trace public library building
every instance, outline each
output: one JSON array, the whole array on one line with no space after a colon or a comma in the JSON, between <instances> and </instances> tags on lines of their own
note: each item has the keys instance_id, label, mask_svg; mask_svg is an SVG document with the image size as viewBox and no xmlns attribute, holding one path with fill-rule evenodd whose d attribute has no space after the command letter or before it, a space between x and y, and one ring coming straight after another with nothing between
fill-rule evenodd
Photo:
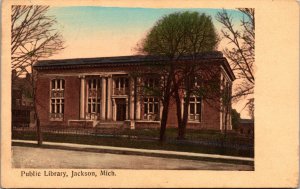
<instances>
[{"instance_id":1,"label":"public library building","mask_svg":"<svg viewBox=\"0 0 300 189\"><path fill-rule=\"evenodd\" d=\"M87 58L55 60L44 60L37 62L34 66L34 70L36 74L36 103L41 126L59 126L112 127L125 127L133 129L138 128L159 127L162 113L162 103L157 97L141 95L138 89L142 84L150 87L160 84L161 79L155 75L154 70L150 68L167 60L158 59L148 56L137 55L135 56L105 57L99 58ZM199 129L224 130L224 113L209 105L202 98L195 96L190 97L188 123L187 128ZM220 83L221 82L231 85L235 77L225 57L219 52L213 52L202 55L199 59L199 64L202 61L218 67ZM168 113L167 127L177 127L176 106L172 97ZM132 72L139 72L139 76L135 78L131 77ZM227 129L231 130L231 118L228 118L229 123ZM192 59L187 57L183 60L187 62ZM182 106L183 108L184 98L182 98ZM222 102L217 102L220 107Z\"/></svg>"}]
</instances>

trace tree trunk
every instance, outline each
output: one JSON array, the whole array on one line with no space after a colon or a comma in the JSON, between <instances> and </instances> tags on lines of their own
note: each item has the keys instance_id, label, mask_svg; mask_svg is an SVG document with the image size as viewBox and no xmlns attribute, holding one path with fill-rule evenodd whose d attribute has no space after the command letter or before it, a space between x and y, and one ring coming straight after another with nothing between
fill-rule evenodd
<instances>
[{"instance_id":1,"label":"tree trunk","mask_svg":"<svg viewBox=\"0 0 300 189\"><path fill-rule=\"evenodd\" d=\"M166 127L168 116L169 100L169 98L166 99L165 97L163 104L162 118L161 121L160 133L160 137L159 139L162 143L165 139L165 135Z\"/></svg>"},{"instance_id":2,"label":"tree trunk","mask_svg":"<svg viewBox=\"0 0 300 189\"><path fill-rule=\"evenodd\" d=\"M182 119L180 119L181 121L178 125L178 139L180 140L184 140L185 138L186 129L188 114L188 104L187 104L188 102L184 104L183 115ZM181 117L181 113L180 111L180 115Z\"/></svg>"},{"instance_id":3,"label":"tree trunk","mask_svg":"<svg viewBox=\"0 0 300 189\"><path fill-rule=\"evenodd\" d=\"M178 134L177 139L182 140L180 139L184 139L184 130L182 122L182 114L181 101L179 91L179 87L180 83L177 81L176 80L175 76L173 77L174 89L174 93L176 104L176 111L178 126Z\"/></svg>"},{"instance_id":4,"label":"tree trunk","mask_svg":"<svg viewBox=\"0 0 300 189\"><path fill-rule=\"evenodd\" d=\"M179 134L178 138L181 139L185 139L186 128L188 117L188 111L189 99L190 93L187 93L186 103L184 103L183 115L181 128L179 130Z\"/></svg>"},{"instance_id":5,"label":"tree trunk","mask_svg":"<svg viewBox=\"0 0 300 189\"><path fill-rule=\"evenodd\" d=\"M229 105L227 104L225 111L225 115L224 128L224 133L226 137L227 131L227 119L228 115L229 111L228 113L229 109Z\"/></svg>"},{"instance_id":6,"label":"tree trunk","mask_svg":"<svg viewBox=\"0 0 300 189\"><path fill-rule=\"evenodd\" d=\"M36 119L37 134L37 139L38 145L42 145L43 140L42 139L41 129L40 124L40 118L39 120L38 115Z\"/></svg>"},{"instance_id":7,"label":"tree trunk","mask_svg":"<svg viewBox=\"0 0 300 189\"><path fill-rule=\"evenodd\" d=\"M42 139L42 133L40 124L40 120L37 112L36 101L35 101L36 99L35 94L34 92L33 98L34 104L33 102L34 106L34 112L35 110L34 115L36 116L34 116L36 120L36 127L37 131L36 129L37 135L37 141L38 145L42 145L43 140Z\"/></svg>"},{"instance_id":8,"label":"tree trunk","mask_svg":"<svg viewBox=\"0 0 300 189\"><path fill-rule=\"evenodd\" d=\"M162 142L165 140L165 134L167 122L168 117L169 103L171 94L171 90L172 78L174 73L173 63L171 63L170 71L167 79L167 83L165 88L163 102L163 109L161 121L160 136L159 140Z\"/></svg>"},{"instance_id":9,"label":"tree trunk","mask_svg":"<svg viewBox=\"0 0 300 189\"><path fill-rule=\"evenodd\" d=\"M185 98L186 100L184 104L183 115L182 119L181 120L181 124L178 131L178 139L183 140L185 139L186 128L188 117L188 108L190 100L191 91L190 90L190 81L189 77L187 77L184 82L186 91L186 95ZM181 107L181 104L180 105ZM181 117L181 114L180 115Z\"/></svg>"},{"instance_id":10,"label":"tree trunk","mask_svg":"<svg viewBox=\"0 0 300 189\"><path fill-rule=\"evenodd\" d=\"M42 137L42 133L40 124L40 120L38 115L36 99L36 92L35 79L36 75L35 77L34 72L31 64L31 70L32 76L31 80L32 84L33 98L34 114L35 115L34 117L36 121L36 123L37 141L38 145L42 145L43 140Z\"/></svg>"},{"instance_id":11,"label":"tree trunk","mask_svg":"<svg viewBox=\"0 0 300 189\"><path fill-rule=\"evenodd\" d=\"M183 124L181 123L180 127L178 129L178 135L177 139L180 140L184 140L185 138L185 128Z\"/></svg>"},{"instance_id":12,"label":"tree trunk","mask_svg":"<svg viewBox=\"0 0 300 189\"><path fill-rule=\"evenodd\" d=\"M174 94L175 92L176 107L177 113L176 111L177 115L178 129L178 135L177 139L183 139L182 137L185 135L182 135L182 129L183 131L182 125L183 127L182 122L182 116L181 101L178 89L175 89Z\"/></svg>"}]
</instances>

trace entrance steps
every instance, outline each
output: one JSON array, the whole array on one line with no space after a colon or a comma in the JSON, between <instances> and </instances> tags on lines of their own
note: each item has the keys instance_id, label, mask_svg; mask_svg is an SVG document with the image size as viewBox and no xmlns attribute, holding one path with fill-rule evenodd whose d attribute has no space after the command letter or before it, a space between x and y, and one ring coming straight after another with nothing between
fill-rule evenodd
<instances>
[{"instance_id":1,"label":"entrance steps","mask_svg":"<svg viewBox=\"0 0 300 189\"><path fill-rule=\"evenodd\" d=\"M68 120L68 126L78 127L87 128L95 127L98 123L100 121L92 120Z\"/></svg>"},{"instance_id":2,"label":"entrance steps","mask_svg":"<svg viewBox=\"0 0 300 189\"><path fill-rule=\"evenodd\" d=\"M101 121L97 123L96 126L98 128L120 128L124 126L124 121Z\"/></svg>"}]
</instances>

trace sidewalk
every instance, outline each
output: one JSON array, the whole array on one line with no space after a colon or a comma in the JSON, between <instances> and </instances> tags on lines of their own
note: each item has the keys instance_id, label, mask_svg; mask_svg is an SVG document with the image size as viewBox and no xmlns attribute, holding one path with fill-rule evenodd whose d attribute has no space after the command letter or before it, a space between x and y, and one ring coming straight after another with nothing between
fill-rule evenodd
<instances>
[{"instance_id":1,"label":"sidewalk","mask_svg":"<svg viewBox=\"0 0 300 189\"><path fill-rule=\"evenodd\" d=\"M254 165L254 158L242 157L222 155L186 152L175 151L159 150L140 149L130 148L118 147L106 146L90 145L82 144L66 143L48 142L43 142L42 148L47 148L66 149L80 151L111 153L134 155L157 156L160 157L168 157L184 159L202 160L213 161L217 161L233 163L238 164L247 164ZM39 147L36 141L24 140L12 140L13 145L18 145L35 147Z\"/></svg>"}]
</instances>

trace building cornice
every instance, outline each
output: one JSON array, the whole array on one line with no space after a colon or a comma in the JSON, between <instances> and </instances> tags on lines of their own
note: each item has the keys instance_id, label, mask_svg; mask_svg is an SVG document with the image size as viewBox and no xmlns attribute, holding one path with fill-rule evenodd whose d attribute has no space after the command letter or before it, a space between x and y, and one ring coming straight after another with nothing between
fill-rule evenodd
<instances>
[{"instance_id":1,"label":"building cornice","mask_svg":"<svg viewBox=\"0 0 300 189\"><path fill-rule=\"evenodd\" d=\"M164 63L168 62L168 59L160 57L159 58L151 56L142 56L138 55L138 56L111 57L97 58L91 58L73 59L51 60L43 60L34 65L34 70L59 70L80 69L101 68L107 68L130 67L140 67L158 65L164 65ZM207 56L199 56L196 60L202 63L217 62L221 64L229 76L232 81L235 80L235 77L226 58L219 54ZM177 61L184 62L188 62L193 61L190 56L186 56Z\"/></svg>"}]
</instances>

